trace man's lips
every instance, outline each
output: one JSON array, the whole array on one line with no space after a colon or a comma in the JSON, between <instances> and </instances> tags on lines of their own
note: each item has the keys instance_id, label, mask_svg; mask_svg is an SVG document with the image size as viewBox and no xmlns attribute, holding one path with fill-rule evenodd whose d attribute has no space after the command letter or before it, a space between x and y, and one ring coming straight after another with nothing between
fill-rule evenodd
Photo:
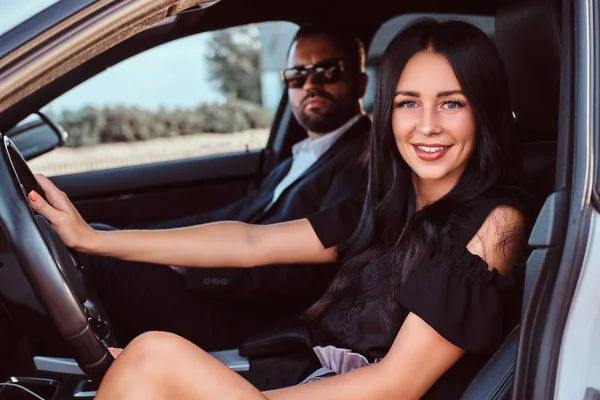
<instances>
[{"instance_id":1,"label":"man's lips","mask_svg":"<svg viewBox=\"0 0 600 400\"><path fill-rule=\"evenodd\" d=\"M322 106L327 105L331 102L330 101L324 98L320 97L314 97L309 99L308 99L304 102L303 107L305 108L314 107L318 107Z\"/></svg>"}]
</instances>

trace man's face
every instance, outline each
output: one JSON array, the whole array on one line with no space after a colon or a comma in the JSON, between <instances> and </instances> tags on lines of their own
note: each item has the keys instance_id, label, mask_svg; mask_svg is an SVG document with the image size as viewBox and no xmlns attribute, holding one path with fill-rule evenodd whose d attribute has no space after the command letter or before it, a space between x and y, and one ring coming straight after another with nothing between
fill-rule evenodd
<instances>
[{"instance_id":1,"label":"man's face","mask_svg":"<svg viewBox=\"0 0 600 400\"><path fill-rule=\"evenodd\" d=\"M361 88L361 79L364 79L357 67L348 64L347 56L335 39L324 35L313 35L299 38L292 44L288 61L288 68L296 67L300 71L307 66L324 66L325 72L321 75L312 72L306 73L304 77L288 85L289 100L296 119L307 131L319 134L331 132L343 124L357 112L358 99L363 95L364 88ZM345 62L344 70L340 71L339 61Z\"/></svg>"}]
</instances>

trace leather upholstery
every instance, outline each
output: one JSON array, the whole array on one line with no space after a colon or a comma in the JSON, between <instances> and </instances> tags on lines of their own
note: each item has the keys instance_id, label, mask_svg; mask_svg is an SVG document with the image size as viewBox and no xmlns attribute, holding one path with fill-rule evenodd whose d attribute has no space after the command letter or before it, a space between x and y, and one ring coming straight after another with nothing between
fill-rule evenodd
<instances>
[{"instance_id":1,"label":"leather upholstery","mask_svg":"<svg viewBox=\"0 0 600 400\"><path fill-rule=\"evenodd\" d=\"M530 190L536 197L540 207L546 198L553 190L556 164L556 157L557 149L556 142L548 141L543 142L525 143L521 145L521 151L523 159L524 186Z\"/></svg>"},{"instance_id":2,"label":"leather upholstery","mask_svg":"<svg viewBox=\"0 0 600 400\"><path fill-rule=\"evenodd\" d=\"M462 399L484 400L488 399L493 400L503 400L509 398L513 380L517 350L519 339L519 325L513 329L500 348L479 373L471 384L463 394Z\"/></svg>"},{"instance_id":3,"label":"leather upholstery","mask_svg":"<svg viewBox=\"0 0 600 400\"><path fill-rule=\"evenodd\" d=\"M523 158L526 183L541 203L553 191L556 157L556 139L558 131L559 94L560 86L560 15L554 0L537 0L508 6L496 15L496 43L504 61L510 84L518 131L523 144L521 149ZM505 340L502 346L479 373L460 399L467 400L500 400L510 398L514 374L519 335L518 325ZM535 275L527 274L527 279L535 279Z\"/></svg>"},{"instance_id":4,"label":"leather upholstery","mask_svg":"<svg viewBox=\"0 0 600 400\"><path fill-rule=\"evenodd\" d=\"M304 324L299 320L294 318L287 320L279 321L269 328L256 335L251 336L244 341L239 350L240 357L265 357L284 354L307 349L308 345L306 338Z\"/></svg>"},{"instance_id":5,"label":"leather upholstery","mask_svg":"<svg viewBox=\"0 0 600 400\"><path fill-rule=\"evenodd\" d=\"M503 60L509 81L513 108L522 142L530 142L549 139L548 134L552 134L551 139L556 137L558 122L560 64L561 45L560 38L559 15L555 0L537 0L512 5L502 9L497 14L495 20L495 42Z\"/></svg>"}]
</instances>

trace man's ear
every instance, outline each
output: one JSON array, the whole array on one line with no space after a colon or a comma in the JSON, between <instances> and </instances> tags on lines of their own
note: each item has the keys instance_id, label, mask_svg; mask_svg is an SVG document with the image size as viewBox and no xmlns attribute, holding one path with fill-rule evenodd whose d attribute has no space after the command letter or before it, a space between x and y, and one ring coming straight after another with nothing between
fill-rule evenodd
<instances>
[{"instance_id":1,"label":"man's ear","mask_svg":"<svg viewBox=\"0 0 600 400\"><path fill-rule=\"evenodd\" d=\"M361 98L365 95L366 90L369 78L367 73L363 72L361 72L359 76L358 87L358 97Z\"/></svg>"}]
</instances>

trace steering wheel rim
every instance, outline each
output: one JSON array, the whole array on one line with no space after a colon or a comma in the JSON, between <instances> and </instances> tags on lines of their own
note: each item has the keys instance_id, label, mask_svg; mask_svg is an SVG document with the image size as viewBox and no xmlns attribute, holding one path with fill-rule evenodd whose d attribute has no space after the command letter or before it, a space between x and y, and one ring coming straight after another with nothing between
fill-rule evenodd
<instances>
[{"instance_id":1,"label":"steering wheel rim","mask_svg":"<svg viewBox=\"0 0 600 400\"><path fill-rule=\"evenodd\" d=\"M85 284L69 251L45 219L39 215L35 215L28 202L27 193L33 189L44 195L27 164L16 147L9 138L2 136L2 142L0 146L0 211L0 227L9 241L10 246L20 264L24 274L45 311L72 352L73 357L89 378L99 383L114 359L94 330L94 323L99 316L91 314L91 310L84 305L87 295Z\"/></svg>"}]
</instances>

